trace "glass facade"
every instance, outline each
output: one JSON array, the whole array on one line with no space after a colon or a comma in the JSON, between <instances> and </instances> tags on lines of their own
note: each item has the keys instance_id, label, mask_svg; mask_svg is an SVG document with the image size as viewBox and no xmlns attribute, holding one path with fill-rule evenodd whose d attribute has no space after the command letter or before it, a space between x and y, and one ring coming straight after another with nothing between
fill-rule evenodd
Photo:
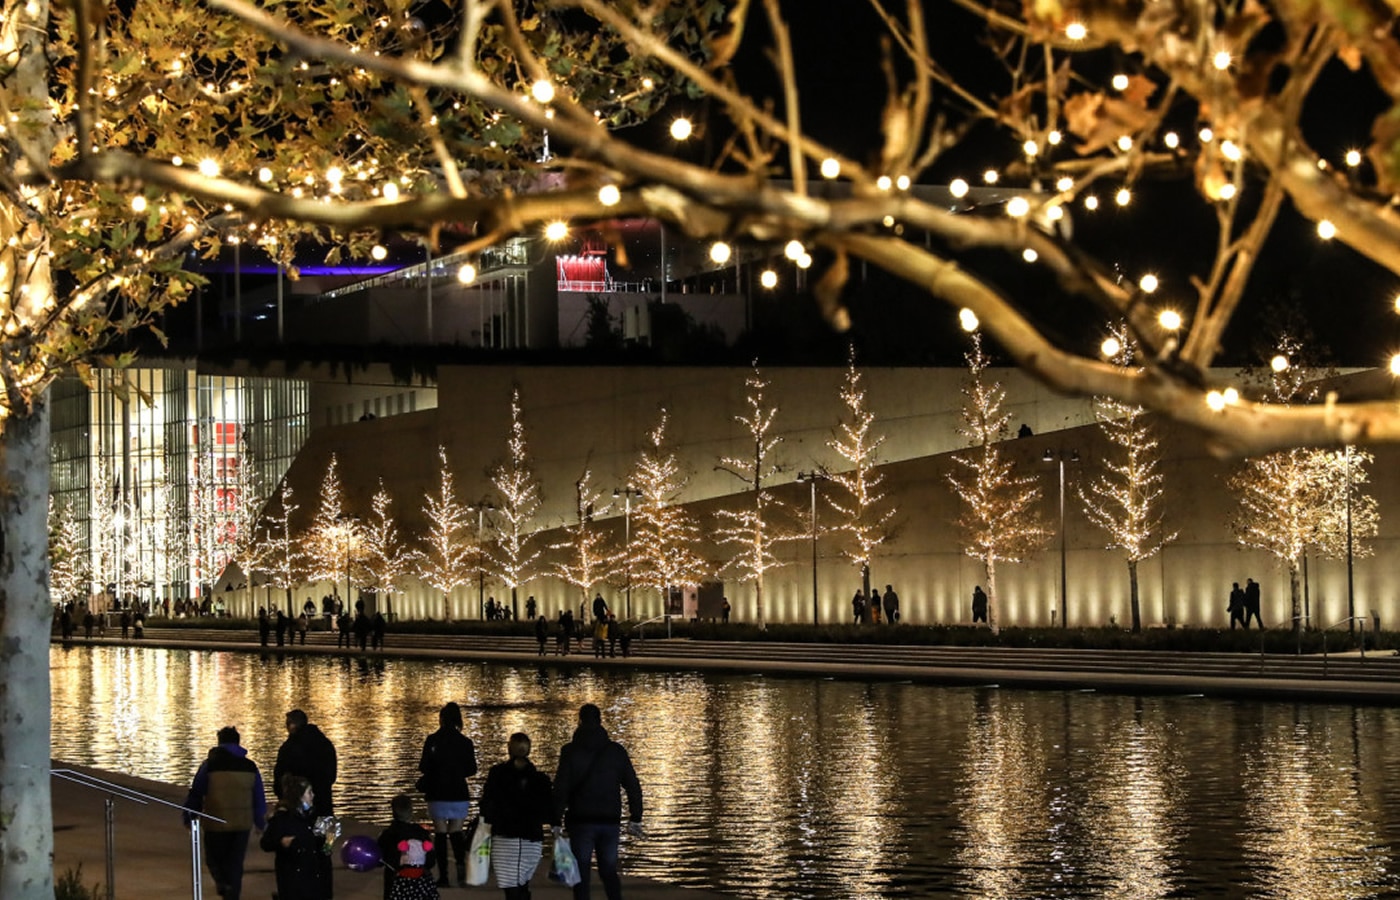
<instances>
[{"instance_id":1,"label":"glass facade","mask_svg":"<svg viewBox=\"0 0 1400 900\"><path fill-rule=\"evenodd\" d=\"M204 375L183 367L95 371L91 388L74 377L62 379L53 387L51 454L55 508L74 518L84 539L94 607L109 608L114 598L156 606L199 598L214 584L250 530L264 502L286 472L310 432L308 383L293 380Z\"/></svg>"}]
</instances>

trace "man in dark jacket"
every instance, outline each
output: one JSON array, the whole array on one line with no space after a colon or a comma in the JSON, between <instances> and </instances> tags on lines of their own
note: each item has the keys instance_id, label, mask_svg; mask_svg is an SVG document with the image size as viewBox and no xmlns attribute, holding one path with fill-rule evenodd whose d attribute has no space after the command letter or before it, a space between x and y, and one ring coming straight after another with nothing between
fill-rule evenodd
<instances>
[{"instance_id":1,"label":"man in dark jacket","mask_svg":"<svg viewBox=\"0 0 1400 900\"><path fill-rule=\"evenodd\" d=\"M333 815L332 786L337 778L337 755L334 745L317 726L309 723L306 713L299 709L294 709L286 714L287 738L280 747L274 769L274 784L280 788L285 774L293 774L306 778L311 784L314 794L314 813L316 817Z\"/></svg>"},{"instance_id":2,"label":"man in dark jacket","mask_svg":"<svg viewBox=\"0 0 1400 900\"><path fill-rule=\"evenodd\" d=\"M184 805L189 809L203 812L214 818L203 820L206 862L216 885L217 893L226 900L239 900L246 853L251 829L255 827L261 832L266 827L266 799L264 786L258 767L248 757L235 727L227 726L217 732L218 745L211 749L196 774ZM187 812L185 822L189 828L191 817Z\"/></svg>"},{"instance_id":3,"label":"man in dark jacket","mask_svg":"<svg viewBox=\"0 0 1400 900\"><path fill-rule=\"evenodd\" d=\"M620 791L626 791L630 818L629 832L640 837L643 807L641 787L626 748L609 738L601 723L601 711L590 702L579 709L579 724L570 743L562 748L554 785L555 818L564 822L572 849L579 863L582 880L574 888L574 900L590 900L590 858L597 852L599 876L609 900L621 899L621 885L617 867L621 816Z\"/></svg>"}]
</instances>

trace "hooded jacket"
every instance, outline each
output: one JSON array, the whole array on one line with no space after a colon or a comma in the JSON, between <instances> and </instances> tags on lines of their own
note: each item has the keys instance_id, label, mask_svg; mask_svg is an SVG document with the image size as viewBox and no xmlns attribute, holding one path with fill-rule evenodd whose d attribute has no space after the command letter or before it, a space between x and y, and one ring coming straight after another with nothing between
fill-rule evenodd
<instances>
[{"instance_id":1,"label":"hooded jacket","mask_svg":"<svg viewBox=\"0 0 1400 900\"><path fill-rule=\"evenodd\" d=\"M631 822L641 822L643 814L642 790L626 748L610 739L602 725L579 725L574 733L573 740L562 748L553 793L556 819L568 823L621 823L621 791L626 791Z\"/></svg>"},{"instance_id":2,"label":"hooded jacket","mask_svg":"<svg viewBox=\"0 0 1400 900\"><path fill-rule=\"evenodd\" d=\"M266 798L264 785L258 766L247 758L247 750L236 743L223 743L211 749L206 760L200 765L184 804L187 808L204 812L224 822L206 821L204 826L207 830L224 832L247 831L254 827L264 829L266 822ZM190 817L185 815L187 825Z\"/></svg>"},{"instance_id":3,"label":"hooded jacket","mask_svg":"<svg viewBox=\"0 0 1400 900\"><path fill-rule=\"evenodd\" d=\"M283 776L288 773L303 776L309 781L313 789L316 816L333 815L333 809L331 789L337 778L337 754L334 745L315 724L308 723L289 735L280 747L274 769L274 785L280 792Z\"/></svg>"}]
</instances>

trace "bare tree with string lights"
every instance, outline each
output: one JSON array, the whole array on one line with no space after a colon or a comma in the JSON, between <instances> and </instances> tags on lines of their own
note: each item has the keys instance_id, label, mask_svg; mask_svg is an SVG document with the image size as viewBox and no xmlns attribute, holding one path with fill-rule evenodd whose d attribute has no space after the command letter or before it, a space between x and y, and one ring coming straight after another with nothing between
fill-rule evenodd
<instances>
[{"instance_id":1,"label":"bare tree with string lights","mask_svg":"<svg viewBox=\"0 0 1400 900\"><path fill-rule=\"evenodd\" d=\"M398 526L392 512L392 498L381 477L378 489L371 499L371 513L361 530L361 556L366 588L374 592L377 598L383 596L386 600L386 612L392 612L392 594L401 589L403 580L408 573L413 557L411 552L399 536Z\"/></svg>"},{"instance_id":2,"label":"bare tree with string lights","mask_svg":"<svg viewBox=\"0 0 1400 900\"><path fill-rule=\"evenodd\" d=\"M639 501L633 511L632 571L636 581L661 593L663 613L670 613L670 592L672 588L698 584L711 573L711 566L693 549L700 541L700 527L677 501L688 482L677 455L666 443L667 412L663 407L656 425L647 435L646 442L635 463L628 483L638 491Z\"/></svg>"},{"instance_id":3,"label":"bare tree with string lights","mask_svg":"<svg viewBox=\"0 0 1400 900\"><path fill-rule=\"evenodd\" d=\"M962 389L963 397L961 434L967 438L972 449L953 455L953 462L962 469L948 474L948 483L963 506L958 522L962 532L963 553L981 562L987 586L987 625L994 635L1000 631L999 598L996 579L998 562L1022 562L1043 548L1050 533L1038 508L1041 492L1033 477L1017 475L998 444L1008 437L1009 415L1002 410L1006 392L999 382L987 382L986 373L989 363L980 332L971 330L971 348L965 356L970 375ZM964 325L975 325L975 321L964 317Z\"/></svg>"},{"instance_id":4,"label":"bare tree with string lights","mask_svg":"<svg viewBox=\"0 0 1400 900\"><path fill-rule=\"evenodd\" d=\"M1132 631L1141 631L1138 563L1157 554L1165 544L1175 539L1175 533L1165 531L1162 525L1164 496L1160 441L1143 407L1107 398L1097 398L1093 407L1099 426L1111 449L1102 461L1104 471L1092 480L1087 491L1081 485L1078 494L1086 516L1109 536L1108 549L1121 551L1127 563ZM1119 326L1104 342L1105 355L1117 366L1133 366L1137 346L1125 327Z\"/></svg>"},{"instance_id":5,"label":"bare tree with string lights","mask_svg":"<svg viewBox=\"0 0 1400 900\"><path fill-rule=\"evenodd\" d=\"M319 501L309 527L304 535L309 580L328 582L336 596L340 596L340 584L346 581L346 595L343 608L350 609L352 601L349 582L352 575L360 538L358 517L347 511L337 457L332 453L320 486Z\"/></svg>"},{"instance_id":6,"label":"bare tree with string lights","mask_svg":"<svg viewBox=\"0 0 1400 900\"><path fill-rule=\"evenodd\" d=\"M555 575L580 590L580 598L586 605L597 585L619 575L624 554L611 543L607 534L593 525L595 516L605 516L610 510L611 504L599 504L603 493L592 486L592 470L586 469L576 483L576 520L564 526L565 540L549 546L551 550L560 551L560 558L553 563L552 570Z\"/></svg>"},{"instance_id":7,"label":"bare tree with string lights","mask_svg":"<svg viewBox=\"0 0 1400 900\"><path fill-rule=\"evenodd\" d=\"M541 550L536 545L537 528L534 520L542 502L541 488L530 463L526 435L521 412L520 393L517 387L512 393L510 434L507 443L507 458L491 470L491 481L499 498L496 508L499 523L496 529L496 538L487 549L488 564L492 574L511 590L511 615L518 615L518 588L536 577Z\"/></svg>"},{"instance_id":8,"label":"bare tree with string lights","mask_svg":"<svg viewBox=\"0 0 1400 900\"><path fill-rule=\"evenodd\" d=\"M268 579L269 592L273 589L283 591L285 610L289 616L295 614L293 596L294 589L306 580L310 562L304 550L304 540L292 530L292 516L301 507L293 501L293 490L288 480L284 479L275 493L262 520L260 535L262 567ZM275 609L275 605L269 602L269 606Z\"/></svg>"},{"instance_id":9,"label":"bare tree with string lights","mask_svg":"<svg viewBox=\"0 0 1400 900\"><path fill-rule=\"evenodd\" d=\"M824 493L825 501L837 515L838 521L828 529L847 538L842 553L860 572L863 597L867 603L871 595L870 568L875 552L891 535L896 508L888 500L882 487L884 476L877 471L879 449L886 437L874 430L875 416L869 407L862 377L856 366L855 351L851 347L840 396L845 409L834 435L827 443L841 458L848 468L828 474L834 489Z\"/></svg>"},{"instance_id":10,"label":"bare tree with string lights","mask_svg":"<svg viewBox=\"0 0 1400 900\"><path fill-rule=\"evenodd\" d=\"M423 512L427 522L427 529L421 536L415 555L417 578L443 595L443 621L452 621L451 592L468 583L475 571L471 561L475 549L470 530L470 509L458 498L453 475L448 464L445 447L438 446L439 468L438 487L425 494Z\"/></svg>"},{"instance_id":11,"label":"bare tree with string lights","mask_svg":"<svg viewBox=\"0 0 1400 900\"><path fill-rule=\"evenodd\" d=\"M764 393L769 384L763 378L756 364L747 379L746 413L733 418L743 426L752 443L750 454L743 456L727 456L720 459L717 468L735 477L745 485L745 492L732 496L745 506L737 509L722 509L716 512L718 523L716 535L719 544L736 548L734 554L721 567L720 572L730 571L736 573L740 581L753 581L755 594L756 623L760 629L766 627L763 582L765 572L784 564L774 556L773 547L776 542L795 539L792 530L782 526L795 515L765 487L780 471L771 456L782 438L770 433L779 408L766 405Z\"/></svg>"},{"instance_id":12,"label":"bare tree with string lights","mask_svg":"<svg viewBox=\"0 0 1400 900\"><path fill-rule=\"evenodd\" d=\"M81 530L69 503L58 505L50 494L48 515L49 529L49 578L50 592L56 605L72 602L84 593L84 588L88 583L88 570L82 550Z\"/></svg>"}]
</instances>

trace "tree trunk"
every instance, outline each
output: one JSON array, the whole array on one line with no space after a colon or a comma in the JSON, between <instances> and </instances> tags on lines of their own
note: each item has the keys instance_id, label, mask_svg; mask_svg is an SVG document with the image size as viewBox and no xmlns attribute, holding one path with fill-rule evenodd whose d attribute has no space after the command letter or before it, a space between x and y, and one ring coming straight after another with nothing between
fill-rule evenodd
<instances>
[{"instance_id":1,"label":"tree trunk","mask_svg":"<svg viewBox=\"0 0 1400 900\"><path fill-rule=\"evenodd\" d=\"M1298 559L1289 560L1290 595L1291 603L1292 630L1296 632L1300 629L1302 622L1302 609L1300 567Z\"/></svg>"},{"instance_id":2,"label":"tree trunk","mask_svg":"<svg viewBox=\"0 0 1400 900\"><path fill-rule=\"evenodd\" d=\"M1132 632L1136 633L1141 631L1141 622L1137 560L1129 560L1128 565L1130 584L1130 597L1132 628Z\"/></svg>"},{"instance_id":3,"label":"tree trunk","mask_svg":"<svg viewBox=\"0 0 1400 900\"><path fill-rule=\"evenodd\" d=\"M871 595L870 570L868 562L862 564L861 570L862 580L862 587L863 597L868 607Z\"/></svg>"},{"instance_id":4,"label":"tree trunk","mask_svg":"<svg viewBox=\"0 0 1400 900\"><path fill-rule=\"evenodd\" d=\"M444 591L443 606L443 622L451 622L450 601L450 591Z\"/></svg>"},{"instance_id":5,"label":"tree trunk","mask_svg":"<svg viewBox=\"0 0 1400 900\"><path fill-rule=\"evenodd\" d=\"M987 622L990 632L995 635L999 634L999 607L995 571L995 560L991 555L983 558L987 587Z\"/></svg>"},{"instance_id":6,"label":"tree trunk","mask_svg":"<svg viewBox=\"0 0 1400 900\"><path fill-rule=\"evenodd\" d=\"M755 579L756 602L757 618L757 624L760 631L766 631L766 625L764 612L763 591L762 583L763 579L761 573Z\"/></svg>"},{"instance_id":7,"label":"tree trunk","mask_svg":"<svg viewBox=\"0 0 1400 900\"><path fill-rule=\"evenodd\" d=\"M49 602L46 510L50 475L48 397L42 394L35 399L30 415L9 417L0 436L0 896L10 900L53 900L52 848L53 831L50 786L50 681L49 640L54 609Z\"/></svg>"}]
</instances>

